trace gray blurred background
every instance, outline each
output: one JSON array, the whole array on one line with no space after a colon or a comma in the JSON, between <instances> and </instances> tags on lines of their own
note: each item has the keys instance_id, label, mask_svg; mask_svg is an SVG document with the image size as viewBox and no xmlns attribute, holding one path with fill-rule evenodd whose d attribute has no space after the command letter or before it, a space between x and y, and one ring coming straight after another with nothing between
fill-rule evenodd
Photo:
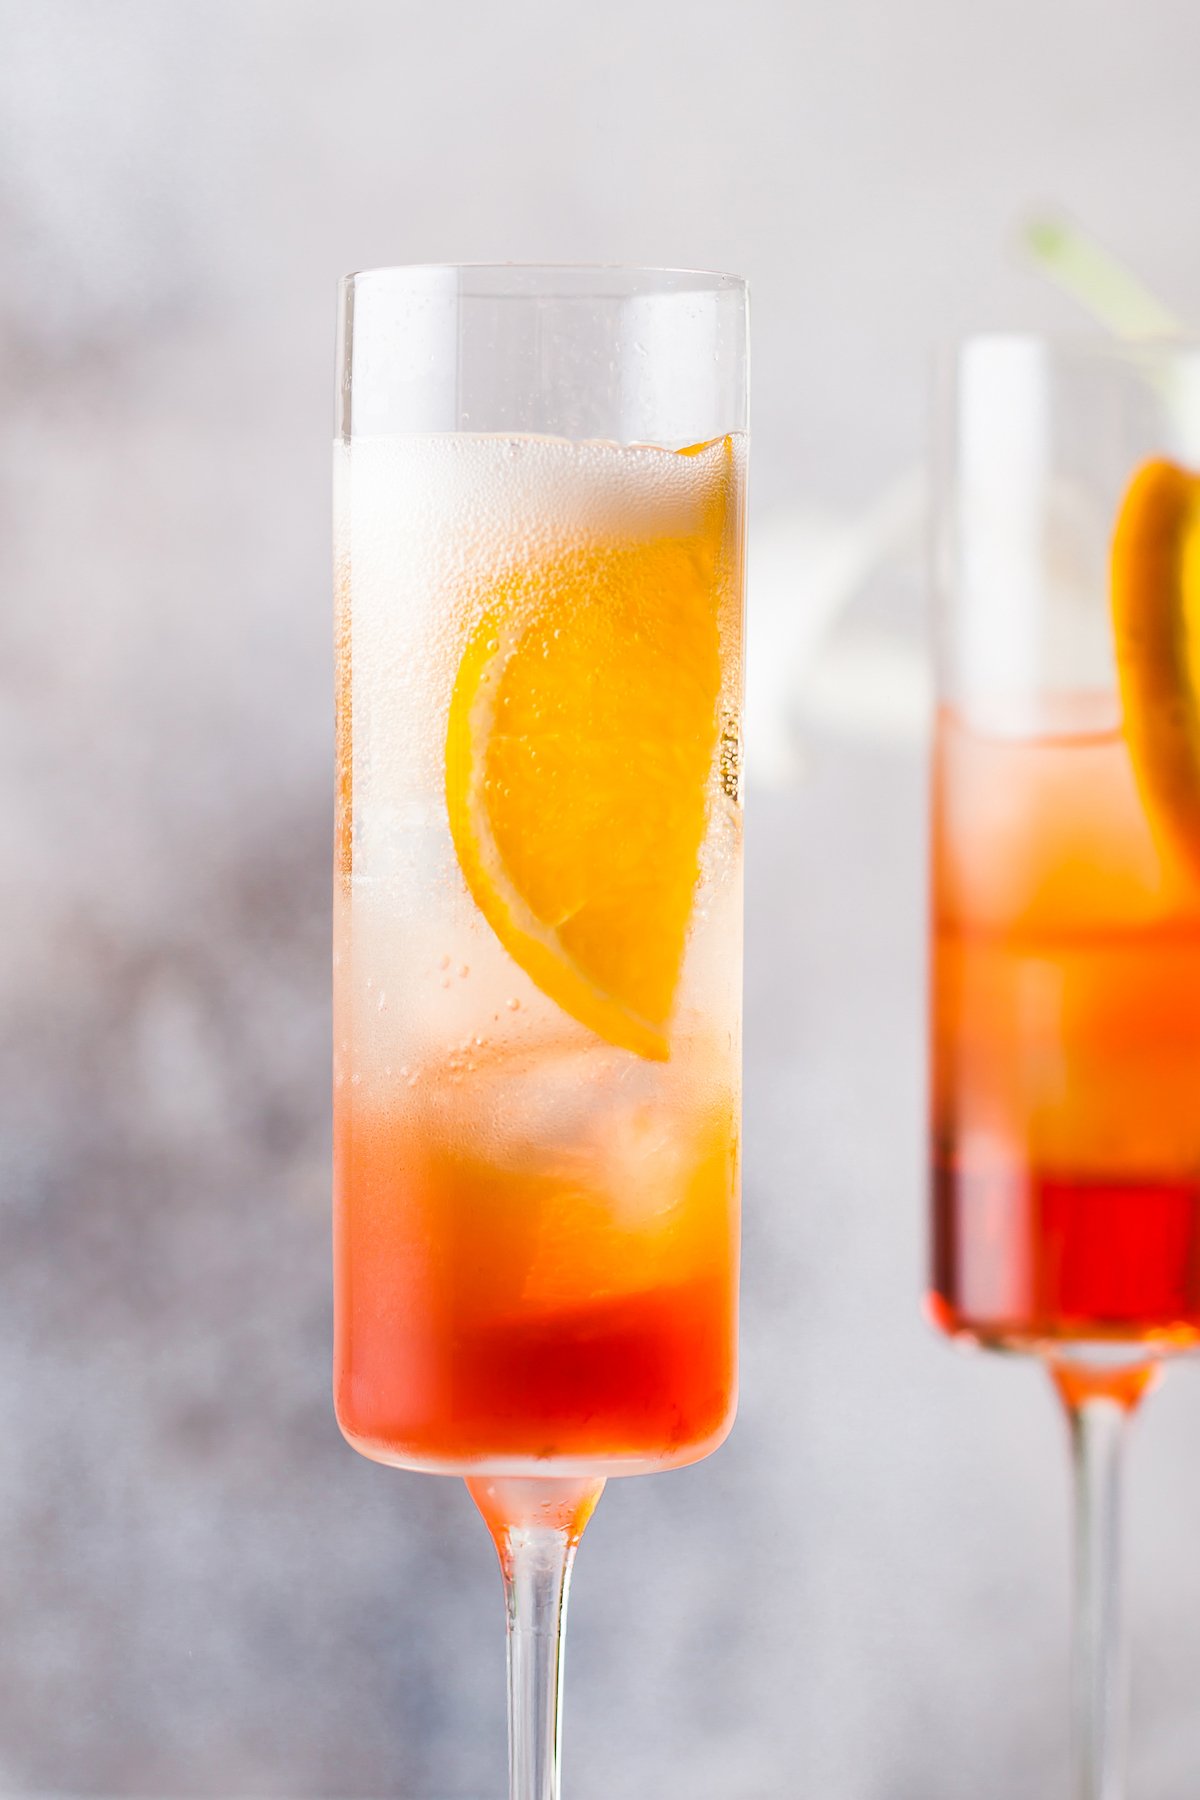
<instances>
[{"instance_id":1,"label":"gray blurred background","mask_svg":"<svg viewBox=\"0 0 1200 1800\"><path fill-rule=\"evenodd\" d=\"M505 5L216 0L0 2L0 823L6 848L1 950L0 1787L5 1794L497 1798L503 1789L503 1627L498 1575L484 1529L457 1484L388 1472L355 1457L336 1435L328 1393L329 450L335 277L363 264L436 259L624 260L710 265L748 273L755 298L754 564L763 597L760 656L853 565L868 571L816 658L792 655L789 694L759 686L750 719L766 747L749 780L745 1400L731 1444L696 1470L611 1486L580 1555L572 1624L566 1770L572 1800L994 1800L1065 1793L1068 1559L1064 1431L1036 1368L955 1354L922 1324L922 772L918 467L930 347L967 327L1074 325L1076 313L1012 249L1030 207L1063 208L1129 259L1168 302L1200 321L1200 271L1191 184L1200 156L1196 0L685 0L509 0ZM1200 1386L1180 1369L1137 1424L1128 1507L1135 1800L1194 1795L1200 1766ZM902 519L889 557L869 547L893 499Z\"/></svg>"}]
</instances>

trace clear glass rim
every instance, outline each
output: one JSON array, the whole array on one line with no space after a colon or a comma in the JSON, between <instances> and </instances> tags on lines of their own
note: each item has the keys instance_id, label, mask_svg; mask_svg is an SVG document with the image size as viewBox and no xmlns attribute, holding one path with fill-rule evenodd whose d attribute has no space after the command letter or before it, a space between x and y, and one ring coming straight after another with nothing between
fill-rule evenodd
<instances>
[{"instance_id":1,"label":"clear glass rim","mask_svg":"<svg viewBox=\"0 0 1200 1800\"><path fill-rule=\"evenodd\" d=\"M569 298L625 298L635 281L644 283L644 291L658 290L668 293L704 292L747 293L748 278L726 271L680 266L593 262L475 262L436 262L383 265L354 270L340 278L339 287L345 292L360 282L382 280L400 281L417 277L472 275L497 279L545 276L595 282L594 289L582 284ZM489 296L484 288L477 290L478 297L538 297L527 288L517 296L502 286L497 294Z\"/></svg>"}]
</instances>

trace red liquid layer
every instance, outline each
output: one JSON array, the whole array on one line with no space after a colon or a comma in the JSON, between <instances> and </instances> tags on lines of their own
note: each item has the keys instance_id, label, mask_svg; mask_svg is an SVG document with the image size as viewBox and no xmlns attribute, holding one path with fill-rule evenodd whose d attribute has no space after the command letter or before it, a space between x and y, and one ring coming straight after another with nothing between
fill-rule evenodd
<instances>
[{"instance_id":1,"label":"red liquid layer","mask_svg":"<svg viewBox=\"0 0 1200 1800\"><path fill-rule=\"evenodd\" d=\"M336 1408L341 1427L356 1447L382 1461L443 1470L581 1467L600 1474L689 1463L714 1448L733 1421L736 1364L736 1140L728 1110L719 1109L700 1126L665 1112L654 1116L653 1140L660 1144L672 1119L682 1166L656 1209L587 1183L588 1165L576 1146L571 1174L547 1154L523 1167L494 1164L424 1134L413 1119L375 1115L348 1102L340 1109L335 1137Z\"/></svg>"},{"instance_id":2,"label":"red liquid layer","mask_svg":"<svg viewBox=\"0 0 1200 1800\"><path fill-rule=\"evenodd\" d=\"M974 1174L951 1162L938 1162L934 1170L934 1305L941 1326L992 1341L1075 1339L1159 1339L1179 1345L1200 1338L1200 1182L1068 1180L1060 1176Z\"/></svg>"},{"instance_id":3,"label":"red liquid layer","mask_svg":"<svg viewBox=\"0 0 1200 1800\"><path fill-rule=\"evenodd\" d=\"M624 1460L666 1464L702 1453L722 1435L731 1409L733 1333L726 1290L696 1285L607 1301L562 1312L484 1324L470 1318L436 1323L418 1318L353 1338L336 1397L341 1427L358 1447L385 1460L437 1463L572 1462L602 1467Z\"/></svg>"}]
</instances>

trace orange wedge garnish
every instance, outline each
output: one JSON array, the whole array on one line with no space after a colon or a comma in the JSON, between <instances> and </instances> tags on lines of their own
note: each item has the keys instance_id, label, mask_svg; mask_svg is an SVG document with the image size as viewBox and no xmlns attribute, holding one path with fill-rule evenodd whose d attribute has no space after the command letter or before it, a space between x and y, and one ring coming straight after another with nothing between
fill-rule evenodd
<instances>
[{"instance_id":1,"label":"orange wedge garnish","mask_svg":"<svg viewBox=\"0 0 1200 1800\"><path fill-rule=\"evenodd\" d=\"M462 873L477 905L510 955L551 1000L609 1043L659 1061L669 1057L668 1027L689 932L717 744L720 677L716 567L721 547L724 506L707 506L693 533L627 541L587 542L511 571L489 592L460 662L450 707L446 748L446 793L451 831Z\"/></svg>"},{"instance_id":2,"label":"orange wedge garnish","mask_svg":"<svg viewBox=\"0 0 1200 1800\"><path fill-rule=\"evenodd\" d=\"M1126 735L1137 782L1157 837L1200 873L1200 478L1167 460L1157 459L1142 465L1130 485L1119 513L1112 550L1112 604L1116 656Z\"/></svg>"}]
</instances>

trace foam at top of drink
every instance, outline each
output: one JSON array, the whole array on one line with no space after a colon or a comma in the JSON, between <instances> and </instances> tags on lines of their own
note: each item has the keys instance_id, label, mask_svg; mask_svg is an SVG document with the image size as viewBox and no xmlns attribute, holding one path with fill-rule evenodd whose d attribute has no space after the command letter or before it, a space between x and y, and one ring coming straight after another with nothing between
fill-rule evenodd
<instances>
[{"instance_id":1,"label":"foam at top of drink","mask_svg":"<svg viewBox=\"0 0 1200 1800\"><path fill-rule=\"evenodd\" d=\"M720 471L725 439L685 454L652 446L522 435L458 434L360 438L335 446L338 526L337 555L370 562L400 552L410 570L428 557L431 577L444 568L447 548L459 573L470 578L481 563L491 572L516 559L526 564L592 537L633 537L686 530ZM457 537L453 547L435 541L450 526ZM741 455L741 438L734 438L735 453Z\"/></svg>"}]
</instances>

